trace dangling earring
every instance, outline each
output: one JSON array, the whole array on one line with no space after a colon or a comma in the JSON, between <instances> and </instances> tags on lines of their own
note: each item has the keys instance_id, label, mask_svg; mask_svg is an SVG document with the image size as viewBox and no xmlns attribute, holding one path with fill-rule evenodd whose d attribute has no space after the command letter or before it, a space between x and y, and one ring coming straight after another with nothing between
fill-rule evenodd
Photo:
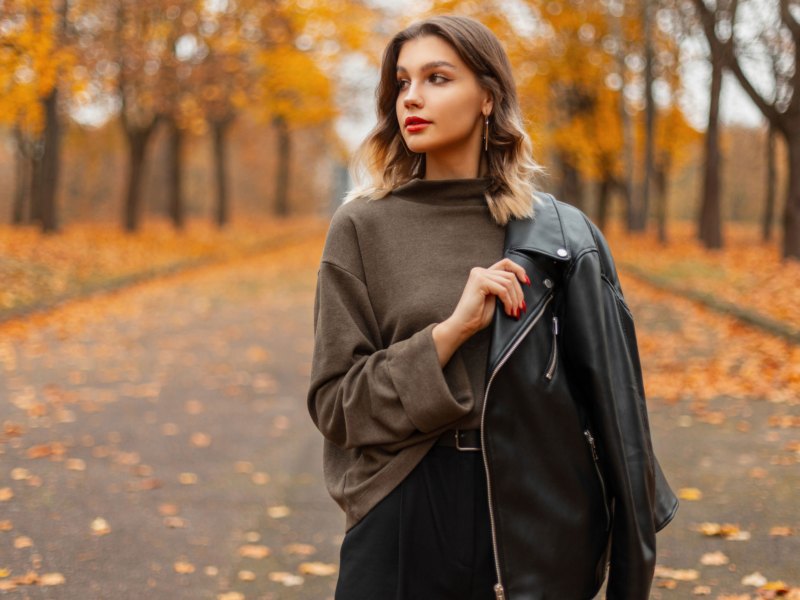
<instances>
[{"instance_id":1,"label":"dangling earring","mask_svg":"<svg viewBox=\"0 0 800 600\"><path fill-rule=\"evenodd\" d=\"M484 135L484 151L488 151L488 131L489 119L488 114L485 118Z\"/></svg>"}]
</instances>

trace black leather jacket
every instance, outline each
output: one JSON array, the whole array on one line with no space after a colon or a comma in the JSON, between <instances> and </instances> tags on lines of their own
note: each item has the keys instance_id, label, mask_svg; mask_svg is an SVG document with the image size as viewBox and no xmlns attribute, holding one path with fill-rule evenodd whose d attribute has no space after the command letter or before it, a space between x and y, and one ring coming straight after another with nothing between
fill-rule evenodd
<instances>
[{"instance_id":1,"label":"black leather jacket","mask_svg":"<svg viewBox=\"0 0 800 600\"><path fill-rule=\"evenodd\" d=\"M593 598L602 586L609 565L607 599L647 600L657 557L655 534L672 519L679 505L653 453L633 319L623 297L611 253L601 232L579 209L541 193L535 217L508 223L503 255L524 267L533 285L522 285L528 310L518 321L506 315L499 301L493 322L481 430L488 485L498 600L581 600Z\"/></svg>"}]
</instances>

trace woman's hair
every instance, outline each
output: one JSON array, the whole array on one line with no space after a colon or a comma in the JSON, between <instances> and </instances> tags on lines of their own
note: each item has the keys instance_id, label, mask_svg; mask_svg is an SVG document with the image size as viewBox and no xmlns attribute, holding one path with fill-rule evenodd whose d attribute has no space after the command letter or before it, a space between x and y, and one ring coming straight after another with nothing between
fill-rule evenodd
<instances>
[{"instance_id":1,"label":"woman's hair","mask_svg":"<svg viewBox=\"0 0 800 600\"><path fill-rule=\"evenodd\" d=\"M524 128L511 67L507 54L494 34L480 22L463 16L442 15L415 22L394 36L384 50L379 84L376 93L378 122L355 152L350 172L359 184L347 194L345 201L363 196L373 200L385 197L395 188L422 174L425 154L410 152L402 138L396 113L397 94L396 67L402 45L409 40L431 35L437 36L450 44L462 60L476 76L480 86L490 92L493 99L493 109L489 119L489 142L483 158L487 168L486 176L491 180L486 195L487 204L496 223L505 225L511 217L522 218L533 215L534 177L545 170L532 159L531 142Z\"/></svg>"}]
</instances>

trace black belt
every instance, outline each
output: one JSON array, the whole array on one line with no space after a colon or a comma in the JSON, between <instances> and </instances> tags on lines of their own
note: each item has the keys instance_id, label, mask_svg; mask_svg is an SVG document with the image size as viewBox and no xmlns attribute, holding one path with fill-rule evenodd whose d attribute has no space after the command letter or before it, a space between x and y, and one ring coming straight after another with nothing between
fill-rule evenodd
<instances>
[{"instance_id":1,"label":"black belt","mask_svg":"<svg viewBox=\"0 0 800 600\"><path fill-rule=\"evenodd\" d=\"M451 429L442 433L435 445L454 447L462 451L477 451L481 450L480 429L463 430L459 429Z\"/></svg>"}]
</instances>

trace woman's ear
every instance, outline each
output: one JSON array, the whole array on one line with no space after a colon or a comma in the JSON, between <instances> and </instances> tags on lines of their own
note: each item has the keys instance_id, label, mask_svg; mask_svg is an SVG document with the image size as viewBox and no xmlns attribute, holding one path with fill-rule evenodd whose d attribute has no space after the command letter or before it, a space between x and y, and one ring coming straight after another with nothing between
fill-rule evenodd
<instances>
[{"instance_id":1,"label":"woman's ear","mask_svg":"<svg viewBox=\"0 0 800 600\"><path fill-rule=\"evenodd\" d=\"M484 117L488 117L492 113L493 107L493 99L491 93L485 90L484 94L484 98L482 104L482 113Z\"/></svg>"}]
</instances>

